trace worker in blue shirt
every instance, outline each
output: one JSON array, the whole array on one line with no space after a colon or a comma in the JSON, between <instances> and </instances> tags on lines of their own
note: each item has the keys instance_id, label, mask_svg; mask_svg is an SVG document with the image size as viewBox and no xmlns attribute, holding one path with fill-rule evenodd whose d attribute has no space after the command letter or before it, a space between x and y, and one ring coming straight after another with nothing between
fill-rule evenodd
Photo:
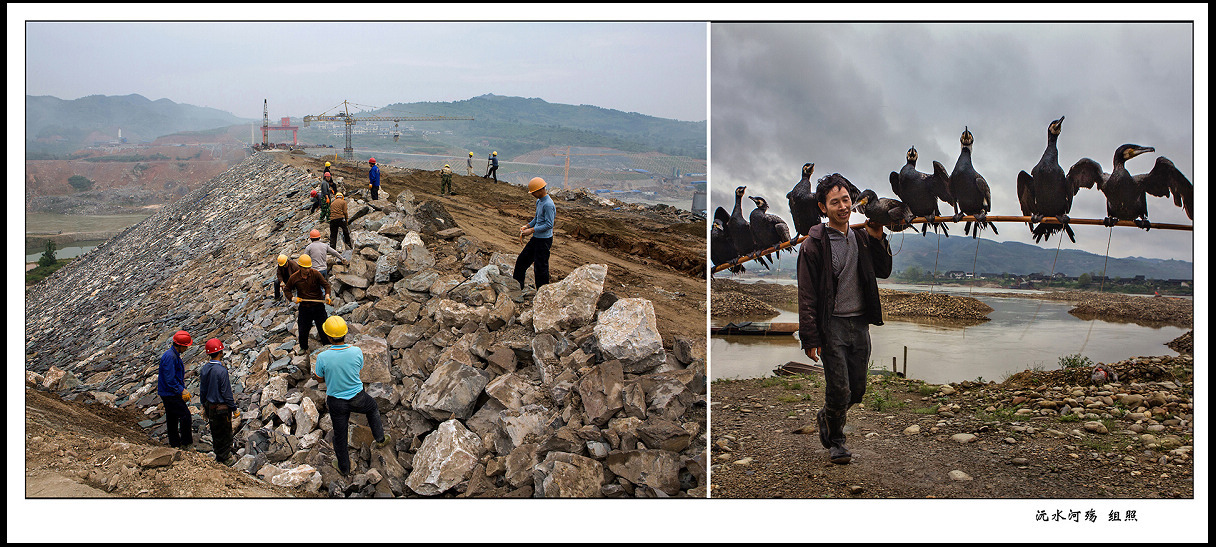
<instances>
[{"instance_id":1,"label":"worker in blue shirt","mask_svg":"<svg viewBox=\"0 0 1216 547\"><path fill-rule=\"evenodd\" d=\"M192 338L186 331L180 330L172 336L172 346L160 357L157 391L164 405L166 416L167 433L170 446L175 448L192 449L193 445L191 422L192 418L186 403L190 400L192 394L184 388L184 364L180 356L192 343Z\"/></svg>"},{"instance_id":2,"label":"worker in blue shirt","mask_svg":"<svg viewBox=\"0 0 1216 547\"><path fill-rule=\"evenodd\" d=\"M487 173L483 178L490 178L492 175L494 180L497 184L498 180L496 175L499 165L496 151L493 151L491 157L491 164L490 168Z\"/></svg>"},{"instance_id":3,"label":"worker in blue shirt","mask_svg":"<svg viewBox=\"0 0 1216 547\"><path fill-rule=\"evenodd\" d=\"M348 330L346 323L341 317L336 315L328 318L321 327L334 345L317 355L313 378L326 384L326 404L333 424L333 445L336 457L332 464L344 476L351 474L347 440L350 414L356 412L365 414L377 448L387 446L392 438L384 432L378 407L374 399L364 390L360 375L364 360L363 352L359 347L346 344L344 340Z\"/></svg>"},{"instance_id":4,"label":"worker in blue shirt","mask_svg":"<svg viewBox=\"0 0 1216 547\"><path fill-rule=\"evenodd\" d=\"M549 259L552 243L555 218L555 205L548 193L546 183L541 177L535 177L529 183L528 192L537 199L535 217L531 222L520 229L520 239L527 235L533 235L518 257L514 269L513 276L519 283L522 291L526 273L529 266L534 266L535 282L538 289L549 282Z\"/></svg>"},{"instance_id":5,"label":"worker in blue shirt","mask_svg":"<svg viewBox=\"0 0 1216 547\"><path fill-rule=\"evenodd\" d=\"M380 173L374 157L369 159L369 162L371 166L369 172L369 185L371 196L371 200L378 200L378 192L380 185Z\"/></svg>"},{"instance_id":6,"label":"worker in blue shirt","mask_svg":"<svg viewBox=\"0 0 1216 547\"><path fill-rule=\"evenodd\" d=\"M210 359L200 370L200 397L205 415L210 427L216 460L230 466L236 461L232 454L233 442L232 419L240 416L232 391L229 374L222 360L224 349L223 342L216 337L207 341L204 348Z\"/></svg>"}]
</instances>

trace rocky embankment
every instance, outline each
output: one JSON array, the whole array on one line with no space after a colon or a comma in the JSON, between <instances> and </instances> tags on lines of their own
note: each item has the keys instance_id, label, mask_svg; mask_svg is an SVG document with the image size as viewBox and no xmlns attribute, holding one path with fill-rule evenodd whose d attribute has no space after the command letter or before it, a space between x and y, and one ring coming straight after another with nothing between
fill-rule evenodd
<instances>
[{"instance_id":1,"label":"rocky embankment","mask_svg":"<svg viewBox=\"0 0 1216 547\"><path fill-rule=\"evenodd\" d=\"M1035 296L1035 298L1072 302L1075 307L1068 312L1083 319L1099 319L1154 324L1166 324L1188 328L1193 325L1194 300L1176 297L1151 297L1112 293L1103 293L1084 291L1049 291ZM990 296L1025 297L1021 295L1000 293L995 293Z\"/></svg>"},{"instance_id":2,"label":"rocky embankment","mask_svg":"<svg viewBox=\"0 0 1216 547\"><path fill-rule=\"evenodd\" d=\"M1186 498L1194 496L1194 361L1190 354L1176 357L1139 357L1105 365L1117 373L1119 381L1101 384L1092 382L1090 367L1017 373L1000 384L967 381L937 386L891 376L870 376L863 404L851 408L845 431L855 460L845 467L830 464L816 434L815 414L823 403L822 376L714 382L713 497L1084 498Z\"/></svg>"},{"instance_id":3,"label":"rocky embankment","mask_svg":"<svg viewBox=\"0 0 1216 547\"><path fill-rule=\"evenodd\" d=\"M515 260L464 234L439 201L417 201L405 190L391 202L352 200L350 266L333 265L330 279L336 292L331 313L347 318L350 342L364 350L363 379L395 441L377 450L363 416L353 414L350 437L352 477L342 478L332 466L332 424L325 406L325 385L310 378L319 343L312 342L310 355L296 355L296 309L273 298L274 258L280 251L295 257L318 222L308 211L307 193L317 180L264 154L257 154L74 262L27 292L26 379L65 398L139 411L145 419L138 424L154 437L163 439L164 417L156 391L158 360L176 329L189 330L197 343L185 353L187 389L197 394L202 341L223 338L241 419L236 431L237 469L296 492L341 497L631 497L705 496L705 364L703 351L681 338L664 350L650 300L617 297L603 289L607 266L589 263L537 291L523 291L503 270ZM197 442L211 442L196 404L191 405Z\"/></svg>"},{"instance_id":4,"label":"rocky embankment","mask_svg":"<svg viewBox=\"0 0 1216 547\"><path fill-rule=\"evenodd\" d=\"M938 293L900 293L893 291L883 296L880 289L880 296L883 300L883 311L886 315L899 316L925 317L987 321L987 315L992 312L993 308L972 297L949 295Z\"/></svg>"},{"instance_id":5,"label":"rocky embankment","mask_svg":"<svg viewBox=\"0 0 1216 547\"><path fill-rule=\"evenodd\" d=\"M781 309L797 311L797 286L764 282L742 283L728 279L713 279L711 285L711 309L713 318L738 318L745 317L757 320L778 315ZM974 298L954 295L905 292L879 288L879 294L884 314L894 316L922 317L987 321L992 308Z\"/></svg>"}]
</instances>

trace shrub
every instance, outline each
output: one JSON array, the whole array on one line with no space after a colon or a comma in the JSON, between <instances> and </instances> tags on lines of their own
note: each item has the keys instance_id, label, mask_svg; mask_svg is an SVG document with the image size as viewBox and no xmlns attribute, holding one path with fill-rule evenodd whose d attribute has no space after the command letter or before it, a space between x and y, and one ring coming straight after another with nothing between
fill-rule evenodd
<instances>
[{"instance_id":1,"label":"shrub","mask_svg":"<svg viewBox=\"0 0 1216 547\"><path fill-rule=\"evenodd\" d=\"M73 175L68 179L68 183L74 188L79 191L87 191L94 185L94 181L80 175Z\"/></svg>"},{"instance_id":2,"label":"shrub","mask_svg":"<svg viewBox=\"0 0 1216 547\"><path fill-rule=\"evenodd\" d=\"M1059 358L1059 368L1066 370L1070 370L1080 368L1092 368L1095 364L1088 358L1078 353L1076 354L1066 355Z\"/></svg>"},{"instance_id":3,"label":"shrub","mask_svg":"<svg viewBox=\"0 0 1216 547\"><path fill-rule=\"evenodd\" d=\"M56 248L54 241L47 241L46 247L45 251L38 261L39 266L45 267L54 265L56 262L55 252Z\"/></svg>"}]
</instances>

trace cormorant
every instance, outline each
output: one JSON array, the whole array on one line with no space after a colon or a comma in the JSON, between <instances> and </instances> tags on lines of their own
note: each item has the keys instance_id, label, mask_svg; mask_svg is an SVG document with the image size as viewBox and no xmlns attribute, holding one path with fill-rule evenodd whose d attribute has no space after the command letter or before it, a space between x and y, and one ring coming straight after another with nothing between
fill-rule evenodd
<instances>
[{"instance_id":1,"label":"cormorant","mask_svg":"<svg viewBox=\"0 0 1216 547\"><path fill-rule=\"evenodd\" d=\"M741 201L745 193L746 186L740 186L736 188L735 204L727 227L727 232L740 256L751 256L756 249L749 222L743 215ZM763 257L757 257L758 261L768 269L768 264Z\"/></svg>"},{"instance_id":2,"label":"cormorant","mask_svg":"<svg viewBox=\"0 0 1216 547\"><path fill-rule=\"evenodd\" d=\"M1047 146L1039 162L1028 175L1023 169L1018 176L1018 194L1022 212L1030 217L1030 223L1035 242L1050 238L1055 233L1063 230L1075 244L1075 235L1068 223L1068 213L1071 209L1073 198L1081 187L1092 188L1094 180L1083 183L1081 177L1066 176L1058 161L1057 139L1062 130L1063 115L1049 124ZM1041 223L1042 217L1055 216L1060 225Z\"/></svg>"},{"instance_id":3,"label":"cormorant","mask_svg":"<svg viewBox=\"0 0 1216 547\"><path fill-rule=\"evenodd\" d=\"M940 215L937 203L939 199L950 204L954 203L949 186L949 176L941 162L933 161L933 174L921 173L915 169L918 156L917 152L913 146L907 153L906 158L907 163L898 173L890 172L890 180L893 191L912 212L915 216L925 217L935 230L940 226L944 234L948 237L948 229L944 224L935 222L935 217ZM928 229L922 226L922 235L927 234Z\"/></svg>"},{"instance_id":4,"label":"cormorant","mask_svg":"<svg viewBox=\"0 0 1216 547\"><path fill-rule=\"evenodd\" d=\"M961 146L960 155L949 178L950 195L955 199L955 213L953 219L957 223L964 215L974 215L976 222L976 230L972 237L977 237L980 230L985 227L991 227L995 234L999 234L995 225L986 221L986 213L991 210L991 196L989 187L985 179L974 169L971 159L973 136L966 126L960 138ZM973 222L968 221L965 225L964 233L969 234Z\"/></svg>"},{"instance_id":5,"label":"cormorant","mask_svg":"<svg viewBox=\"0 0 1216 547\"><path fill-rule=\"evenodd\" d=\"M854 205L854 210L862 213L870 220L888 227L894 232L901 231L908 228L918 231L910 222L915 216L902 202L888 198L879 198L874 190L868 189L862 192L858 202Z\"/></svg>"},{"instance_id":6,"label":"cormorant","mask_svg":"<svg viewBox=\"0 0 1216 547\"><path fill-rule=\"evenodd\" d=\"M791 240L788 225L776 215L766 213L769 207L767 202L763 197L749 196L756 206L750 214L750 223L756 250L763 250ZM775 255L780 256L778 251Z\"/></svg>"},{"instance_id":7,"label":"cormorant","mask_svg":"<svg viewBox=\"0 0 1216 547\"><path fill-rule=\"evenodd\" d=\"M802 168L802 178L786 196L787 198L795 230L798 235L806 235L810 228L821 221L820 211L818 207L815 192L810 179L814 170L814 163L806 163Z\"/></svg>"},{"instance_id":8,"label":"cormorant","mask_svg":"<svg viewBox=\"0 0 1216 547\"><path fill-rule=\"evenodd\" d=\"M1154 152L1154 148L1131 144L1125 144L1115 149L1112 172L1108 174L1102 172L1097 162L1088 158L1081 159L1069 170L1068 180L1077 180L1081 186L1090 187L1096 183L1107 199L1107 217L1102 221L1105 226L1112 226L1121 219L1134 221L1137 226L1148 230L1151 226L1148 217L1146 194L1162 197L1173 196L1175 205L1183 207L1188 217L1193 220L1193 185L1174 165L1168 158L1159 155L1151 172L1132 176L1125 166L1125 162L1143 153Z\"/></svg>"},{"instance_id":9,"label":"cormorant","mask_svg":"<svg viewBox=\"0 0 1216 547\"><path fill-rule=\"evenodd\" d=\"M730 216L722 207L718 207L715 211L710 237L711 260L714 266L729 263L739 256L729 234L728 227L730 220ZM736 273L746 271L741 264L730 269Z\"/></svg>"}]
</instances>

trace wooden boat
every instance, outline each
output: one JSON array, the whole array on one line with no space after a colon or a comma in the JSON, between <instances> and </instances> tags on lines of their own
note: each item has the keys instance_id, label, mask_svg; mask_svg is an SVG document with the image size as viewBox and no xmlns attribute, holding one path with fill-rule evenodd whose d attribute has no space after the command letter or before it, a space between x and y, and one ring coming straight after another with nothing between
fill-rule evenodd
<instances>
[{"instance_id":1,"label":"wooden boat","mask_svg":"<svg viewBox=\"0 0 1216 547\"><path fill-rule=\"evenodd\" d=\"M797 332L799 327L798 323L745 322L737 323L732 322L724 326L711 327L710 331L711 335L788 335Z\"/></svg>"},{"instance_id":2,"label":"wooden boat","mask_svg":"<svg viewBox=\"0 0 1216 547\"><path fill-rule=\"evenodd\" d=\"M803 374L821 374L824 372L822 366L818 364L808 364L791 361L775 368L773 372L778 376L787 376Z\"/></svg>"}]
</instances>

